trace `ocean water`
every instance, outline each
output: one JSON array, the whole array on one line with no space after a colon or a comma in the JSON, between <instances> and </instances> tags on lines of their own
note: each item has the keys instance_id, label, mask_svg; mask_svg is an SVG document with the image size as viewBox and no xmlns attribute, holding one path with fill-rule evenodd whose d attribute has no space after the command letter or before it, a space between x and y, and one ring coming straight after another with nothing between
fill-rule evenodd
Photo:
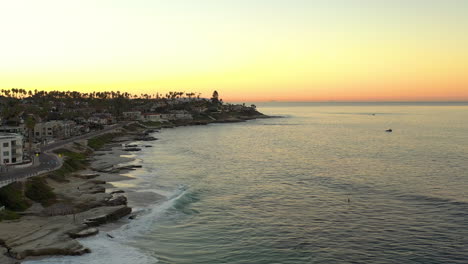
<instances>
[{"instance_id":1,"label":"ocean water","mask_svg":"<svg viewBox=\"0 0 468 264\"><path fill-rule=\"evenodd\" d=\"M103 232L96 237L81 240L83 244L93 249L93 253L78 257L61 257L30 261L24 263L114 263L180 263L383 263L468 263L468 104L276 104L258 105L260 111L272 115L281 115L285 118L265 119L233 124L225 124L167 129L155 134L160 140L148 143L153 146L135 154L137 162L144 167L128 174L134 179L116 184L130 192L154 192L167 197L160 203L140 203L135 209L141 213L136 220L122 220L123 226L108 232L116 238L110 239ZM384 131L389 128L393 129L392 134Z\"/></svg>"}]
</instances>

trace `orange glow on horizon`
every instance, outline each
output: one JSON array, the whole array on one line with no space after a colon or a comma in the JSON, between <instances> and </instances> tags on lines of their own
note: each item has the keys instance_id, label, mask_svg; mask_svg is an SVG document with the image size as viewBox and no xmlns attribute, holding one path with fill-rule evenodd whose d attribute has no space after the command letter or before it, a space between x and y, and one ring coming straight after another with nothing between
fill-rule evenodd
<instances>
[{"instance_id":1,"label":"orange glow on horizon","mask_svg":"<svg viewBox=\"0 0 468 264\"><path fill-rule=\"evenodd\" d=\"M208 98L215 89L225 101L468 101L468 17L466 13L468 2L452 1L382 1L351 1L344 5L342 1L305 1L301 0L281 1L254 0L250 1L205 0L193 1L105 1L83 0L78 2L50 0L5 1L0 6L0 23L5 26L0 30L5 41L0 42L0 89L22 88L28 90L122 91L137 94L164 94L170 91L197 92Z\"/></svg>"}]
</instances>

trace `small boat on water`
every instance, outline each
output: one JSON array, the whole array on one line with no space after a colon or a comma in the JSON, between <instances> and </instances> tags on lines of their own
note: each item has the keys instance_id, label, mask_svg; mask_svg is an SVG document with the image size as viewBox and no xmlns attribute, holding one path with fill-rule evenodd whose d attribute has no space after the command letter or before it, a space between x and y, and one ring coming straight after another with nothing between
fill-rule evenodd
<instances>
[{"instance_id":1,"label":"small boat on water","mask_svg":"<svg viewBox=\"0 0 468 264\"><path fill-rule=\"evenodd\" d=\"M389 129L385 130L385 132L393 132L393 130L392 129Z\"/></svg>"}]
</instances>

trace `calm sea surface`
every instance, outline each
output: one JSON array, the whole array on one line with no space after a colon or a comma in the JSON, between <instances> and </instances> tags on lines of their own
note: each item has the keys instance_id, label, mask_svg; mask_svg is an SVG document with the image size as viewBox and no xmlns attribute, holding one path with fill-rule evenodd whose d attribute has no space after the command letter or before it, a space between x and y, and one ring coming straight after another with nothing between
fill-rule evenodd
<instances>
[{"instance_id":1,"label":"calm sea surface","mask_svg":"<svg viewBox=\"0 0 468 264\"><path fill-rule=\"evenodd\" d=\"M135 154L137 161L143 168L128 174L135 179L117 183L119 187L131 192L153 192L165 195L167 199L161 203L136 206L141 212L140 217L110 232L116 239L110 239L103 234L81 241L93 249L94 253L80 257L64 257L26 262L36 263L219 263L468 263L468 105L350 104L259 104L259 110L267 114L285 117L232 124L220 124L162 130L157 136L161 140L149 143L153 146ZM389 128L393 129L392 134L384 131Z\"/></svg>"}]
</instances>

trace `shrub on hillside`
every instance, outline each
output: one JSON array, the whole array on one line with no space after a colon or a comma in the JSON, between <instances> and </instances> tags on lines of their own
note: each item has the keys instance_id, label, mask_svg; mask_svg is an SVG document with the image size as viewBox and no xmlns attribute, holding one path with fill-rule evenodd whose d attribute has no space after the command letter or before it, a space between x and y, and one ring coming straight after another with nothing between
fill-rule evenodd
<instances>
[{"instance_id":1,"label":"shrub on hillside","mask_svg":"<svg viewBox=\"0 0 468 264\"><path fill-rule=\"evenodd\" d=\"M2 210L4 211L0 211L0 223L3 220L12 220L19 219L20 217L16 212L8 210Z\"/></svg>"},{"instance_id":2,"label":"shrub on hillside","mask_svg":"<svg viewBox=\"0 0 468 264\"><path fill-rule=\"evenodd\" d=\"M15 211L23 211L30 207L31 206L31 202L25 198L23 194L22 187L22 183L18 182L15 182L4 187L0 188L0 203L2 204L8 209Z\"/></svg>"},{"instance_id":3,"label":"shrub on hillside","mask_svg":"<svg viewBox=\"0 0 468 264\"><path fill-rule=\"evenodd\" d=\"M123 134L120 133L110 133L106 134L95 137L88 139L88 146L95 150L97 150L101 148L106 144L110 143L114 138L119 136Z\"/></svg>"},{"instance_id":4,"label":"shrub on hillside","mask_svg":"<svg viewBox=\"0 0 468 264\"><path fill-rule=\"evenodd\" d=\"M56 199L56 196L52 189L47 183L45 179L41 177L31 177L26 183L25 196L30 199L37 202L41 203L44 206L46 206L54 203Z\"/></svg>"}]
</instances>

